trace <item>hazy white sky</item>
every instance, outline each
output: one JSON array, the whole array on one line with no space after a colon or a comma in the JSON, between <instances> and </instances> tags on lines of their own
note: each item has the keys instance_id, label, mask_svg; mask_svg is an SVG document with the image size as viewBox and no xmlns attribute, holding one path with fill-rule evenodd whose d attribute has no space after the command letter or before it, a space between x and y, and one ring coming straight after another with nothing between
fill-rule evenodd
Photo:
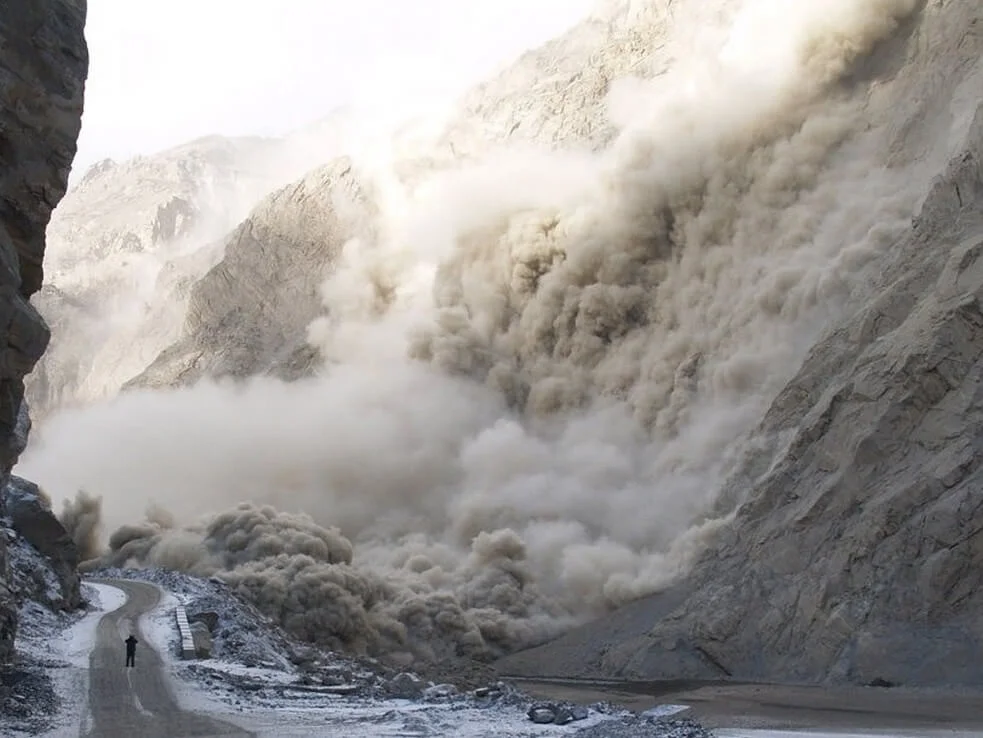
<instances>
[{"instance_id":1,"label":"hazy white sky","mask_svg":"<svg viewBox=\"0 0 983 738\"><path fill-rule=\"evenodd\" d=\"M86 34L90 53L90 71L75 174L104 157L122 158L141 153L150 153L205 134L276 134L312 122L344 103L375 104L391 99L399 107L458 91L524 51L563 31L591 8L595 0L164 0L89 0Z\"/></svg>"}]
</instances>

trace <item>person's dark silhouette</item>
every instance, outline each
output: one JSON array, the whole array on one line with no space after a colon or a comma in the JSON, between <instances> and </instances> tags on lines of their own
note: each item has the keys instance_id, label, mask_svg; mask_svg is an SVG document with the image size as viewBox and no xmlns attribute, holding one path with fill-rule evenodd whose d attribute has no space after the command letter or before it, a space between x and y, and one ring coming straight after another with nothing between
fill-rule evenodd
<instances>
[{"instance_id":1,"label":"person's dark silhouette","mask_svg":"<svg viewBox=\"0 0 983 738\"><path fill-rule=\"evenodd\" d=\"M138 641L132 634L125 640L126 648L126 667L135 667L135 648Z\"/></svg>"}]
</instances>

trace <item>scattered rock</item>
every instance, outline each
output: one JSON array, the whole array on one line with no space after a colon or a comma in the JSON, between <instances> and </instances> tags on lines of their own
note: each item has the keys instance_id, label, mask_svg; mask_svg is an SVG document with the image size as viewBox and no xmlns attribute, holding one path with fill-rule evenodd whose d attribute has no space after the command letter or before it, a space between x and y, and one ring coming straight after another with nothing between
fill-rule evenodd
<instances>
[{"instance_id":1,"label":"scattered rock","mask_svg":"<svg viewBox=\"0 0 983 738\"><path fill-rule=\"evenodd\" d=\"M553 702L539 702L532 704L527 713L529 719L538 724L547 724L566 725L577 720L587 719L589 713L587 709L582 707Z\"/></svg>"},{"instance_id":2,"label":"scattered rock","mask_svg":"<svg viewBox=\"0 0 983 738\"><path fill-rule=\"evenodd\" d=\"M444 700L456 697L459 693L458 688L451 684L439 684L425 689L423 693L423 698L427 700Z\"/></svg>"},{"instance_id":3,"label":"scattered rock","mask_svg":"<svg viewBox=\"0 0 983 738\"><path fill-rule=\"evenodd\" d=\"M421 698L426 688L425 682L417 676L408 672L403 672L394 677L387 685L386 690L390 696L398 698L415 700Z\"/></svg>"},{"instance_id":4,"label":"scattered rock","mask_svg":"<svg viewBox=\"0 0 983 738\"><path fill-rule=\"evenodd\" d=\"M872 680L867 686L881 688L891 688L897 686L897 684L879 677Z\"/></svg>"},{"instance_id":5,"label":"scattered rock","mask_svg":"<svg viewBox=\"0 0 983 738\"><path fill-rule=\"evenodd\" d=\"M28 660L16 667L5 667L0 670L0 734L24 733L37 734L49 730L53 724L53 719L57 714L60 702L53 688L50 678L41 666Z\"/></svg>"},{"instance_id":6,"label":"scattered rock","mask_svg":"<svg viewBox=\"0 0 983 738\"><path fill-rule=\"evenodd\" d=\"M574 719L572 711L565 707L559 705L555 711L554 723L558 725L565 725L573 721Z\"/></svg>"},{"instance_id":7,"label":"scattered rock","mask_svg":"<svg viewBox=\"0 0 983 738\"><path fill-rule=\"evenodd\" d=\"M650 721L652 725L658 728L660 736L667 738L708 738L709 734L707 730L694 720L686 718L677 718L673 719L660 718Z\"/></svg>"},{"instance_id":8,"label":"scattered rock","mask_svg":"<svg viewBox=\"0 0 983 738\"><path fill-rule=\"evenodd\" d=\"M582 728L575 733L577 738L713 738L713 734L691 719L660 719L652 720L631 712L622 711L610 719L599 722L586 728Z\"/></svg>"},{"instance_id":9,"label":"scattered rock","mask_svg":"<svg viewBox=\"0 0 983 738\"><path fill-rule=\"evenodd\" d=\"M556 714L552 707L548 706L533 705L528 712L528 716L534 723L543 724L548 724L553 723Z\"/></svg>"}]
</instances>

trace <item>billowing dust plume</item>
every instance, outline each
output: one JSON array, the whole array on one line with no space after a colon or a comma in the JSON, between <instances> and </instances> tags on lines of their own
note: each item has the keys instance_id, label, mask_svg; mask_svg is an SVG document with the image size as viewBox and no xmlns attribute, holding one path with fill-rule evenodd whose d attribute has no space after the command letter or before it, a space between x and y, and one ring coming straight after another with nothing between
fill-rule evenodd
<instances>
[{"instance_id":1,"label":"billowing dust plume","mask_svg":"<svg viewBox=\"0 0 983 738\"><path fill-rule=\"evenodd\" d=\"M348 243L324 291L326 315L311 325L310 338L326 357L322 376L290 384L260 378L241 384L210 382L168 392L137 392L47 421L23 462L23 472L65 497L82 487L100 494L111 535L103 563L157 565L220 576L297 634L328 645L400 658L488 657L547 639L570 625L663 587L688 566L724 520L710 514L723 481L752 439L751 431L831 314L846 301L877 255L909 221L915 202L912 172L878 169L871 154L878 132L864 120L865 85L840 81L853 65L915 8L915 0L829 0L825 2L675 2L667 40L652 62L672 60L665 75L619 81L610 92L610 115L622 133L597 157L507 151L473 167L434 175L411 193L384 181L392 196L383 240ZM655 13L657 3L632 3L635 14ZM165 509L136 524L149 504Z\"/></svg>"}]
</instances>

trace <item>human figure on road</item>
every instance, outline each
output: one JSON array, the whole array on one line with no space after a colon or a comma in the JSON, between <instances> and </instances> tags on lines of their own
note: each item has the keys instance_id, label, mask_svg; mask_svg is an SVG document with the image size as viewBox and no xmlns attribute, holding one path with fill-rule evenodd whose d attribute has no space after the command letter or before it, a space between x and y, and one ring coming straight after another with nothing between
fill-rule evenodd
<instances>
[{"instance_id":1,"label":"human figure on road","mask_svg":"<svg viewBox=\"0 0 983 738\"><path fill-rule=\"evenodd\" d=\"M126 648L126 667L135 667L135 649L138 642L136 638L132 634L125 640Z\"/></svg>"}]
</instances>

